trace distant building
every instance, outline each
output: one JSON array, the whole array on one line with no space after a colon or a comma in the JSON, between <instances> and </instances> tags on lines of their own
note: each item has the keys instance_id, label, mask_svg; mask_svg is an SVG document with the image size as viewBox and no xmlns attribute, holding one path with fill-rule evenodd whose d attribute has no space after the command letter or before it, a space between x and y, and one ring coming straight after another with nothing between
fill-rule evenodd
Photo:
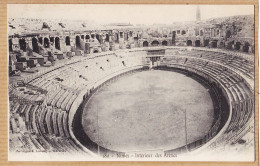
<instances>
[{"instance_id":1,"label":"distant building","mask_svg":"<svg viewBox=\"0 0 260 166\"><path fill-rule=\"evenodd\" d=\"M196 21L201 21L201 15L199 6L197 6L196 13Z\"/></svg>"}]
</instances>

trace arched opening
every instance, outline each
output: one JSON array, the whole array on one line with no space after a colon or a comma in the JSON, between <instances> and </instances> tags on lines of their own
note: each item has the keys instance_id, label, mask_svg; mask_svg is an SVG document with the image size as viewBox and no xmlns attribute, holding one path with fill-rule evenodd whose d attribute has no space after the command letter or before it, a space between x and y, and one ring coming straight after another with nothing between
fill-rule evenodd
<instances>
[{"instance_id":1,"label":"arched opening","mask_svg":"<svg viewBox=\"0 0 260 166\"><path fill-rule=\"evenodd\" d=\"M120 38L123 38L123 32L120 32Z\"/></svg>"},{"instance_id":2,"label":"arched opening","mask_svg":"<svg viewBox=\"0 0 260 166\"><path fill-rule=\"evenodd\" d=\"M211 44L212 48L217 48L217 41L215 40L214 41L213 40Z\"/></svg>"},{"instance_id":3,"label":"arched opening","mask_svg":"<svg viewBox=\"0 0 260 166\"><path fill-rule=\"evenodd\" d=\"M172 44L175 45L176 32L177 31L172 31Z\"/></svg>"},{"instance_id":4,"label":"arched opening","mask_svg":"<svg viewBox=\"0 0 260 166\"><path fill-rule=\"evenodd\" d=\"M168 45L167 41L163 41L162 44L163 46L167 46Z\"/></svg>"},{"instance_id":5,"label":"arched opening","mask_svg":"<svg viewBox=\"0 0 260 166\"><path fill-rule=\"evenodd\" d=\"M226 34L226 38L230 38L231 36L231 31L229 30L227 30Z\"/></svg>"},{"instance_id":6,"label":"arched opening","mask_svg":"<svg viewBox=\"0 0 260 166\"><path fill-rule=\"evenodd\" d=\"M240 42L236 42L235 47L236 50L240 50L241 46L241 43Z\"/></svg>"},{"instance_id":7,"label":"arched opening","mask_svg":"<svg viewBox=\"0 0 260 166\"><path fill-rule=\"evenodd\" d=\"M94 39L95 38L95 34L91 34L91 38Z\"/></svg>"},{"instance_id":8,"label":"arched opening","mask_svg":"<svg viewBox=\"0 0 260 166\"><path fill-rule=\"evenodd\" d=\"M44 46L45 48L49 48L50 42L49 44L49 39L48 38L44 38Z\"/></svg>"},{"instance_id":9,"label":"arched opening","mask_svg":"<svg viewBox=\"0 0 260 166\"><path fill-rule=\"evenodd\" d=\"M81 39L84 40L84 35L81 35Z\"/></svg>"},{"instance_id":10,"label":"arched opening","mask_svg":"<svg viewBox=\"0 0 260 166\"><path fill-rule=\"evenodd\" d=\"M155 40L150 44L153 46L158 46L159 44L160 43L156 40Z\"/></svg>"},{"instance_id":11,"label":"arched opening","mask_svg":"<svg viewBox=\"0 0 260 166\"><path fill-rule=\"evenodd\" d=\"M143 47L148 47L148 42L146 41L143 42Z\"/></svg>"},{"instance_id":12,"label":"arched opening","mask_svg":"<svg viewBox=\"0 0 260 166\"><path fill-rule=\"evenodd\" d=\"M232 49L232 45L234 44L234 41L230 42L227 44L227 49Z\"/></svg>"},{"instance_id":13,"label":"arched opening","mask_svg":"<svg viewBox=\"0 0 260 166\"><path fill-rule=\"evenodd\" d=\"M129 33L129 37L132 37L133 36L133 32L131 30Z\"/></svg>"},{"instance_id":14,"label":"arched opening","mask_svg":"<svg viewBox=\"0 0 260 166\"><path fill-rule=\"evenodd\" d=\"M70 45L70 37L68 36L66 36L65 40L66 46Z\"/></svg>"},{"instance_id":15,"label":"arched opening","mask_svg":"<svg viewBox=\"0 0 260 166\"><path fill-rule=\"evenodd\" d=\"M107 33L106 36L105 41L108 42L109 42L109 35Z\"/></svg>"},{"instance_id":16,"label":"arched opening","mask_svg":"<svg viewBox=\"0 0 260 166\"><path fill-rule=\"evenodd\" d=\"M88 39L86 40L90 39L90 36L89 35L86 35L85 39Z\"/></svg>"},{"instance_id":17,"label":"arched opening","mask_svg":"<svg viewBox=\"0 0 260 166\"><path fill-rule=\"evenodd\" d=\"M181 33L182 35L186 34L186 31L184 30L183 29Z\"/></svg>"},{"instance_id":18,"label":"arched opening","mask_svg":"<svg viewBox=\"0 0 260 166\"><path fill-rule=\"evenodd\" d=\"M200 40L196 40L195 43L195 47L200 47Z\"/></svg>"},{"instance_id":19,"label":"arched opening","mask_svg":"<svg viewBox=\"0 0 260 166\"><path fill-rule=\"evenodd\" d=\"M20 49L24 51L25 53L26 49L26 44L25 39L20 39L19 42Z\"/></svg>"},{"instance_id":20,"label":"arched opening","mask_svg":"<svg viewBox=\"0 0 260 166\"><path fill-rule=\"evenodd\" d=\"M187 41L187 46L192 46L192 41L190 40Z\"/></svg>"},{"instance_id":21,"label":"arched opening","mask_svg":"<svg viewBox=\"0 0 260 166\"><path fill-rule=\"evenodd\" d=\"M55 40L55 48L59 50L60 50L60 41L59 37L56 37Z\"/></svg>"},{"instance_id":22,"label":"arched opening","mask_svg":"<svg viewBox=\"0 0 260 166\"><path fill-rule=\"evenodd\" d=\"M81 49L80 42L80 37L78 36L77 35L75 41L76 39L76 49Z\"/></svg>"},{"instance_id":23,"label":"arched opening","mask_svg":"<svg viewBox=\"0 0 260 166\"><path fill-rule=\"evenodd\" d=\"M243 47L243 52L248 52L249 48L249 43L247 41Z\"/></svg>"},{"instance_id":24,"label":"arched opening","mask_svg":"<svg viewBox=\"0 0 260 166\"><path fill-rule=\"evenodd\" d=\"M209 44L209 40L207 39L208 40L204 40L204 47L208 46Z\"/></svg>"},{"instance_id":25,"label":"arched opening","mask_svg":"<svg viewBox=\"0 0 260 166\"><path fill-rule=\"evenodd\" d=\"M13 51L12 44L13 46L12 40L13 39L9 39L9 51Z\"/></svg>"},{"instance_id":26,"label":"arched opening","mask_svg":"<svg viewBox=\"0 0 260 166\"><path fill-rule=\"evenodd\" d=\"M98 53L98 50L94 50L93 53Z\"/></svg>"},{"instance_id":27,"label":"arched opening","mask_svg":"<svg viewBox=\"0 0 260 166\"><path fill-rule=\"evenodd\" d=\"M32 47L34 52L39 53L39 48L37 39L34 37L32 39Z\"/></svg>"}]
</instances>

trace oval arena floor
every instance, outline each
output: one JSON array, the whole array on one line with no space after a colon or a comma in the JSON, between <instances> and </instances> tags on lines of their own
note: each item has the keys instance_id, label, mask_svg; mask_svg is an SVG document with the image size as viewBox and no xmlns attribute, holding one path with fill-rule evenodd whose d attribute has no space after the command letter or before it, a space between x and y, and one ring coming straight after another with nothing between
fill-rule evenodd
<instances>
[{"instance_id":1,"label":"oval arena floor","mask_svg":"<svg viewBox=\"0 0 260 166\"><path fill-rule=\"evenodd\" d=\"M157 70L146 71L138 72L122 77L98 90L89 100L87 104L83 107L82 125L85 132L92 141L105 148L112 150L126 152L134 151L165 150L174 149L185 145L185 110L186 114L187 144L195 141L204 136L210 128L214 118L213 103L207 88L202 85L193 79L177 72Z\"/></svg>"}]
</instances>

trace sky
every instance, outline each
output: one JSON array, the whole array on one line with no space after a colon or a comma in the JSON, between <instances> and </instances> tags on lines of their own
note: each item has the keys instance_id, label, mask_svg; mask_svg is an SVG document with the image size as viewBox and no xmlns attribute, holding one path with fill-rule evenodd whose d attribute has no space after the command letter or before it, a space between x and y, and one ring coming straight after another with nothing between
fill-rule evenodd
<instances>
[{"instance_id":1,"label":"sky","mask_svg":"<svg viewBox=\"0 0 260 166\"><path fill-rule=\"evenodd\" d=\"M117 23L130 23L135 25L138 24L172 24L173 22L186 21L195 21L196 17L196 11L197 5L130 5L98 4L55 4L57 5L49 4L8 4L8 18L37 18L42 19L46 18L51 19L59 19L82 20L90 20L100 24ZM199 5L201 13L201 20L206 19L220 17L224 17L238 15L247 15L254 14L254 5Z\"/></svg>"}]
</instances>

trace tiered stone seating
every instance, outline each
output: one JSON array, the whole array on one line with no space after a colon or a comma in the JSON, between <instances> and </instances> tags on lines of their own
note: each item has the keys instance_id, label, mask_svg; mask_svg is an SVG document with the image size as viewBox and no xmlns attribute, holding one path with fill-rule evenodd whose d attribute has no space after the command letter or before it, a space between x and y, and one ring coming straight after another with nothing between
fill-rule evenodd
<instances>
[{"instance_id":1,"label":"tiered stone seating","mask_svg":"<svg viewBox=\"0 0 260 166\"><path fill-rule=\"evenodd\" d=\"M224 86L226 92L230 94L230 100L232 104L232 114L231 121L226 131L224 136L226 143L235 142L240 138L246 134L246 130L250 130L250 127L248 127L248 123L250 123L250 117L252 117L253 107L252 103L253 98L253 94L244 82L242 78L240 77L234 72L224 67L214 63L213 61L220 61L223 63L227 59L226 55L222 53L220 54L216 53L212 54L208 53L204 54L199 53L194 56L191 54L188 55L190 56L187 61L187 56L179 55L174 55L169 58L168 64L172 64L176 65L185 66L190 68L194 68L206 73L216 79L220 81ZM226 65L234 68L235 70L239 68L239 66ZM206 62L208 58L210 61ZM247 71L243 71L244 74ZM185 63L182 62L185 61Z\"/></svg>"},{"instance_id":2,"label":"tiered stone seating","mask_svg":"<svg viewBox=\"0 0 260 166\"><path fill-rule=\"evenodd\" d=\"M142 66L146 65L143 58L146 56L146 51L140 50L127 52L117 52L106 55L96 55L92 57L82 57L76 61L69 63L65 63L55 67L48 71L33 77L31 80L26 80L26 84L29 84L47 91L47 94L42 95L36 91L27 87L13 85L9 87L10 94L15 94L10 97L10 130L12 134L17 134L17 138L21 145L20 149L23 151L58 151L62 152L66 151L82 151L81 147L74 142L69 131L68 117L72 107L82 90L87 90L94 89L108 79L116 76L131 67ZM245 134L248 130L247 126L253 113L253 95L245 81L239 74L242 73L247 77L251 79L254 77L252 68L254 64L250 61L244 61L243 59L222 53L194 49L190 51L184 50L173 49L166 52L165 56L166 60L162 60L162 63L170 67L178 67L184 69L191 69L202 72L216 80L225 90L228 95L231 102L232 112L231 120L227 130L225 131L224 136L227 143L234 142ZM40 100L41 96L45 100L41 103L26 102ZM233 72L233 69L238 71L241 73Z\"/></svg>"}]
</instances>

